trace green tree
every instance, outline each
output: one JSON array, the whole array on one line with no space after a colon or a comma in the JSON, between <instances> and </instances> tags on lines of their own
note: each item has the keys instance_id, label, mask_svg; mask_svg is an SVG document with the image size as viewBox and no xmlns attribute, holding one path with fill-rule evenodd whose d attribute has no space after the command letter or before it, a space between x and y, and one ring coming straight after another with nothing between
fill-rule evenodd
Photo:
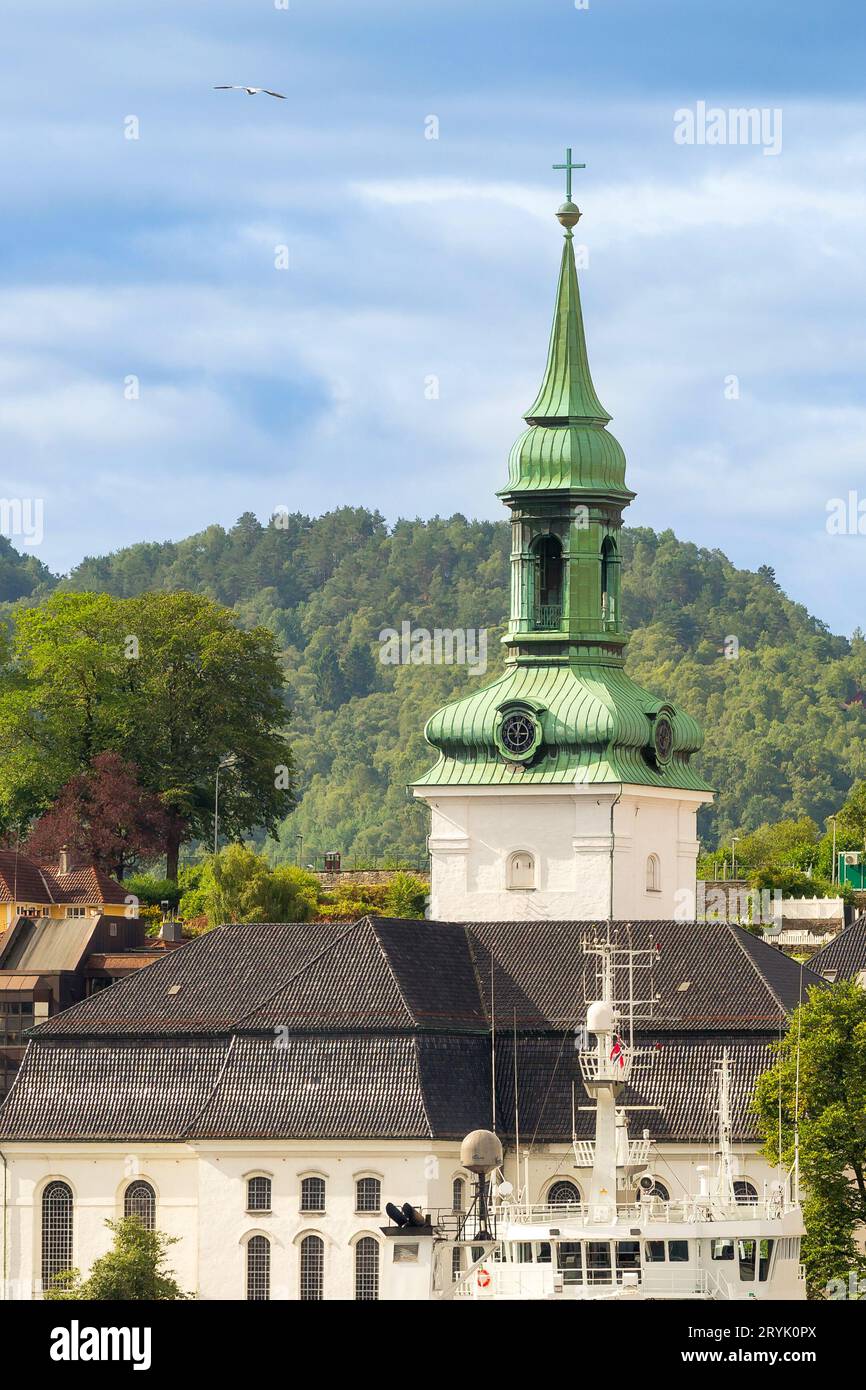
<instances>
[{"instance_id":1,"label":"green tree","mask_svg":"<svg viewBox=\"0 0 866 1390\"><path fill-rule=\"evenodd\" d=\"M866 1222L866 993L852 981L821 988L813 986L803 1004L795 1011L786 1035L778 1045L775 1066L758 1078L754 1102L769 1160L790 1168L794 1161L795 1126L799 1121L800 1169L807 1194L803 1213L807 1230L802 1249L810 1296L822 1298L830 1280L866 1272L866 1259L855 1243L855 1231Z\"/></svg>"},{"instance_id":2,"label":"green tree","mask_svg":"<svg viewBox=\"0 0 866 1390\"><path fill-rule=\"evenodd\" d=\"M377 663L374 658L369 642L354 641L350 644L341 665L348 696L365 697L375 687Z\"/></svg>"},{"instance_id":3,"label":"green tree","mask_svg":"<svg viewBox=\"0 0 866 1390\"><path fill-rule=\"evenodd\" d=\"M336 655L332 648L326 647L314 658L313 669L316 680L316 693L319 705L326 710L334 710L348 698L349 687Z\"/></svg>"},{"instance_id":4,"label":"green tree","mask_svg":"<svg viewBox=\"0 0 866 1390\"><path fill-rule=\"evenodd\" d=\"M858 780L852 787L845 802L837 816L837 848L860 850L866 849L866 780Z\"/></svg>"},{"instance_id":5,"label":"green tree","mask_svg":"<svg viewBox=\"0 0 866 1390\"><path fill-rule=\"evenodd\" d=\"M115 1237L112 1249L94 1261L89 1275L83 1281L76 1269L59 1276L54 1288L46 1291L44 1297L49 1300L132 1301L178 1301L188 1298L166 1266L168 1248L179 1240L158 1231L147 1230L135 1215L116 1221L105 1221Z\"/></svg>"},{"instance_id":6,"label":"green tree","mask_svg":"<svg viewBox=\"0 0 866 1390\"><path fill-rule=\"evenodd\" d=\"M117 600L106 595L59 593L18 615L10 657L0 674L0 814L7 828L28 821L96 754L113 749L136 763L143 785L158 793L168 817L165 846L167 876L176 881L180 847L186 840L212 834L216 768L226 753L235 757L220 779L220 825L227 838L239 837L259 826L271 831L293 803L293 760L282 728L288 719L282 697L283 679L272 635L263 629L241 632L229 611L206 598L179 591Z\"/></svg>"},{"instance_id":7,"label":"green tree","mask_svg":"<svg viewBox=\"0 0 866 1390\"><path fill-rule=\"evenodd\" d=\"M429 885L418 876L399 870L388 883L385 906L386 914L397 918L423 918L426 903L429 893Z\"/></svg>"},{"instance_id":8,"label":"green tree","mask_svg":"<svg viewBox=\"0 0 866 1390\"><path fill-rule=\"evenodd\" d=\"M231 844L209 860L202 875L205 909L210 926L234 922L281 922L310 920L318 901L318 881L313 874L292 866L282 865L272 869L263 855L242 844Z\"/></svg>"}]
</instances>

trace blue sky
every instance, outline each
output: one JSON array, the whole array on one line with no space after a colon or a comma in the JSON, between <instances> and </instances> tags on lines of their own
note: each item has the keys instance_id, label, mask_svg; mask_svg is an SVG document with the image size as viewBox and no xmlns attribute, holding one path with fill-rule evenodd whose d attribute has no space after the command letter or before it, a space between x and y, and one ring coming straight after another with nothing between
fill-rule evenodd
<instances>
[{"instance_id":1,"label":"blue sky","mask_svg":"<svg viewBox=\"0 0 866 1390\"><path fill-rule=\"evenodd\" d=\"M56 570L134 540L179 537L251 509L264 519L278 506L317 512L350 502L379 508L387 515L498 515L506 456L543 369L561 239L553 217L562 179L550 169L568 143L589 167L574 177L588 264L581 277L592 369L639 495L626 517L723 550L748 568L771 563L785 588L841 632L863 622L864 536L827 534L827 501L854 491L866 501L866 283L862 248L866 209L866 17L861 2L704 4L691 0L509 0L423 3L329 0L151 0L146 4L5 0L0 94L0 442L3 497L43 497L45 537L35 551ZM674 112L699 104L781 110L782 146L676 144ZM210 90L224 81L277 87L287 101ZM138 118L139 139L124 138L126 117ZM439 139L424 138L428 116L438 117ZM139 378L140 398L126 399L127 378ZM439 399L426 399L428 377L439 377ZM288 270L274 268L279 246L288 247Z\"/></svg>"}]
</instances>

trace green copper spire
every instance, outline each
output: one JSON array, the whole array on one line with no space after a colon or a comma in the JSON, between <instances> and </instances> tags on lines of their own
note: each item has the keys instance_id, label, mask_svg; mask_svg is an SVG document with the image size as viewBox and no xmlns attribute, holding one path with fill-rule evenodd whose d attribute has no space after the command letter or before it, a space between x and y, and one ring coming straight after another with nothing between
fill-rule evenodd
<instances>
[{"instance_id":1,"label":"green copper spire","mask_svg":"<svg viewBox=\"0 0 866 1390\"><path fill-rule=\"evenodd\" d=\"M599 399L591 379L573 248L573 233L569 227L565 234L553 323L544 378L536 398L524 415L529 424L561 424L589 422L605 425L611 419Z\"/></svg>"},{"instance_id":2,"label":"green copper spire","mask_svg":"<svg viewBox=\"0 0 866 1390\"><path fill-rule=\"evenodd\" d=\"M528 427L512 447L508 462L508 484L497 494L507 502L521 494L567 490L627 503L634 495L625 484L626 459L620 444L606 429L611 418L597 395L590 371L573 246L573 229L582 214L570 198L572 169L586 166L572 164L570 148L564 165L554 165L567 171L567 198L555 215L566 230L545 374L539 392L524 416Z\"/></svg>"},{"instance_id":3,"label":"green copper spire","mask_svg":"<svg viewBox=\"0 0 866 1390\"><path fill-rule=\"evenodd\" d=\"M507 486L498 493L510 511L512 528L510 618L503 640L506 650L505 672L497 681L440 709L427 723L426 738L439 754L438 762L416 785L487 785L618 782L700 790L707 787L689 761L703 741L699 726L687 715L637 685L625 671L620 589L622 512L635 495L626 487L624 450L606 428L610 418L597 396L590 373L573 247L573 228L581 215L571 196L572 158L568 149L565 164L566 200L555 214L566 231L544 381L525 417L528 427L510 450Z\"/></svg>"}]
</instances>

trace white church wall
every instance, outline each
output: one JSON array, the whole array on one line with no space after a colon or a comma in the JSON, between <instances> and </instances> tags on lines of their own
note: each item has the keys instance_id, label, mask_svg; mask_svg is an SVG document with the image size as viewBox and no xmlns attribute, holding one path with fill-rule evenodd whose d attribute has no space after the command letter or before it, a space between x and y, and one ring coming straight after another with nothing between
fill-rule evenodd
<instances>
[{"instance_id":1,"label":"white church wall","mask_svg":"<svg viewBox=\"0 0 866 1390\"><path fill-rule=\"evenodd\" d=\"M40 1295L43 1189L54 1178L66 1182L73 1192L73 1265L86 1274L94 1260L111 1248L112 1234L104 1222L122 1216L124 1189L138 1177L148 1180L156 1192L156 1228L180 1239L169 1250L168 1261L182 1288L204 1299L244 1300L246 1293L246 1242L252 1234L264 1234L271 1243L271 1296L274 1301L299 1298L300 1242L307 1233L320 1236L324 1244L324 1298L351 1299L354 1295L354 1243L367 1234L383 1245L380 1228L388 1222L383 1206L390 1201L429 1208L450 1207L454 1176L468 1177L459 1166L459 1144L385 1143L381 1145L338 1143L313 1147L302 1143L221 1144L126 1145L6 1145L7 1202L4 1214L7 1260L6 1299L27 1300ZM253 1175L268 1175L273 1183L271 1212L247 1211L247 1178ZM300 1211L301 1178L314 1174L326 1178L325 1212ZM356 1181L369 1175L381 1179L381 1209L375 1213L356 1211Z\"/></svg>"},{"instance_id":2,"label":"white church wall","mask_svg":"<svg viewBox=\"0 0 866 1390\"><path fill-rule=\"evenodd\" d=\"M156 1227L180 1240L169 1251L169 1261L182 1287L203 1299L237 1301L246 1297L245 1245L251 1234L263 1234L271 1241L271 1299L296 1300L299 1296L300 1240L310 1232L324 1241L324 1299L345 1301L354 1297L354 1242L369 1234L379 1242L382 1263L387 1250L379 1228L388 1223L383 1203L408 1201L425 1209L450 1209L453 1178L464 1177L468 1200L471 1180L459 1164L459 1144L404 1142L308 1144L279 1142L140 1145L133 1153L128 1145L6 1145L4 1151L7 1163L6 1246L8 1267L4 1298L23 1301L39 1296L42 1191L49 1180L63 1179L74 1193L74 1262L86 1275L94 1259L110 1248L111 1236L104 1220L122 1215L124 1187L138 1175L150 1181L157 1194ZM519 1175L513 1150L506 1153L504 1173L515 1186L523 1186L527 1169L531 1202L544 1203L553 1181L569 1180L587 1197L590 1171L576 1168L570 1145L535 1145L527 1163L521 1158ZM673 1199L698 1191L708 1163L706 1141L689 1145L662 1144L653 1150L647 1171L663 1184ZM752 1144L737 1150L737 1175L754 1183L759 1195L778 1177ZM300 1212L300 1178L313 1173L327 1177L326 1208L322 1214ZM363 1214L355 1211L355 1182L360 1175L382 1178L382 1211ZM247 1212L246 1179L254 1173L272 1178L272 1211Z\"/></svg>"},{"instance_id":3,"label":"white church wall","mask_svg":"<svg viewBox=\"0 0 866 1390\"><path fill-rule=\"evenodd\" d=\"M695 867L698 850L696 811L710 794L607 785L600 787L417 788L431 809L431 917L447 921L502 920L587 920L611 916L611 813L613 809L613 917L658 920L694 915ZM536 887L526 890L509 887L509 858L519 851L533 855ZM659 860L659 889L647 889L647 860L652 854Z\"/></svg>"}]
</instances>

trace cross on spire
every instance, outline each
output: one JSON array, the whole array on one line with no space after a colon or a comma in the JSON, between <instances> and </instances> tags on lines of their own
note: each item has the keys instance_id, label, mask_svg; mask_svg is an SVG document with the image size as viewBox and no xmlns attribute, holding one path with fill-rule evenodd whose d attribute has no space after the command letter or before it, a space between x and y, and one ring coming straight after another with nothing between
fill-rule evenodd
<instances>
[{"instance_id":1,"label":"cross on spire","mask_svg":"<svg viewBox=\"0 0 866 1390\"><path fill-rule=\"evenodd\" d=\"M565 163L552 166L554 170L566 170L566 200L571 202L572 194L572 171L576 169L583 169L587 166L583 163L573 163L571 158L572 154L572 150L570 146L566 150L566 159Z\"/></svg>"}]
</instances>

